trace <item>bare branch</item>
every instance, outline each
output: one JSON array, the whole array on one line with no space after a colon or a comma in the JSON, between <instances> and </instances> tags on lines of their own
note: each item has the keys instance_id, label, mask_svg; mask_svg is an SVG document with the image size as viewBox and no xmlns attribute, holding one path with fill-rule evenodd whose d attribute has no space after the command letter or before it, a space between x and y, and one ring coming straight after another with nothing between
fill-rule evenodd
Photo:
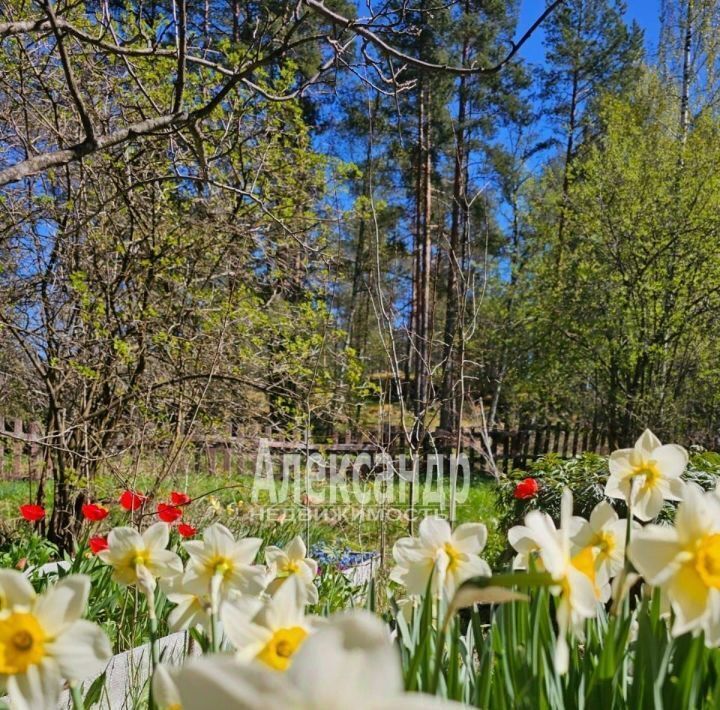
<instances>
[{"instance_id":1,"label":"bare branch","mask_svg":"<svg viewBox=\"0 0 720 710\"><path fill-rule=\"evenodd\" d=\"M422 60L407 54L394 47L368 28L369 20L352 20L332 10L319 0L303 0L304 4L336 25L359 35L371 42L383 52L404 62L409 65L422 70L434 72L443 72L461 76L490 75L497 73L510 62L525 43L548 16L566 0L554 0L530 27L517 42L512 42L510 51L500 62L493 66L487 67L465 67L433 63Z\"/></svg>"},{"instance_id":2,"label":"bare branch","mask_svg":"<svg viewBox=\"0 0 720 710\"><path fill-rule=\"evenodd\" d=\"M95 134L93 125L77 85L67 53L64 45L63 38L58 26L55 14L50 2L47 0L44 5L56 42L67 84L70 94L78 112L85 136L85 142L91 145L95 143Z\"/></svg>"}]
</instances>

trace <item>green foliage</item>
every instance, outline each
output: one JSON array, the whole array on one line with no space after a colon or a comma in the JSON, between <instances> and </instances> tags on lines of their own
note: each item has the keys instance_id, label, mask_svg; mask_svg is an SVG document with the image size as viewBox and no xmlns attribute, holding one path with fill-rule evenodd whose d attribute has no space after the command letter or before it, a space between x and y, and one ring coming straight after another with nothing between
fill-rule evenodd
<instances>
[{"instance_id":1,"label":"green foliage","mask_svg":"<svg viewBox=\"0 0 720 710\"><path fill-rule=\"evenodd\" d=\"M660 708L715 707L720 700L720 677L717 673L720 651L705 648L702 635L695 638L688 634L675 639L670 637L667 619L662 615L659 594L622 604L617 615L604 612L586 623L583 639L571 642L569 671L564 677L554 671L553 654L556 638L552 598L546 589L531 589L520 586L519 590L530 594L529 602L511 602L492 608L480 607L457 616L443 629L436 619L445 619L445 608L433 609L432 596L428 594L409 622L399 614L397 618L398 640L408 689L434 693L474 706L487 709L584 708Z\"/></svg>"},{"instance_id":2,"label":"green foliage","mask_svg":"<svg viewBox=\"0 0 720 710\"><path fill-rule=\"evenodd\" d=\"M50 542L44 537L32 532L32 533L18 536L14 534L9 535L6 541L0 544L0 568L21 569L28 567L38 567L58 558L58 551L57 546Z\"/></svg>"},{"instance_id":3,"label":"green foliage","mask_svg":"<svg viewBox=\"0 0 720 710\"><path fill-rule=\"evenodd\" d=\"M577 457L563 459L555 454L548 454L532 462L527 472L520 472L499 483L498 502L502 512L500 529L505 532L512 526L521 524L529 510L539 509L549 514L556 522L560 517L560 503L563 490L567 488L573 493L574 513L588 519L594 507L606 498L604 492L608 476L608 457L592 453L585 453ZM701 486L705 491L714 490L720 479L720 455L714 452L699 451L692 454L682 480ZM517 482L528 476L535 478L539 485L538 496L525 500L518 500L513 495ZM659 516L660 521L672 521L677 503L666 502ZM612 500L613 505L621 515L627 515L623 501ZM505 558L509 559L510 550L505 549Z\"/></svg>"}]
</instances>

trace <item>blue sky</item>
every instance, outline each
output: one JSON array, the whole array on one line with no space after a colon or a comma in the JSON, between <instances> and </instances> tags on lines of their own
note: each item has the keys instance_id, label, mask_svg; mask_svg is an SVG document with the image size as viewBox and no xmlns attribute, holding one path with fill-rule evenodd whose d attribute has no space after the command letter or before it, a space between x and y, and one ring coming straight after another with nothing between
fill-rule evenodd
<instances>
[{"instance_id":1,"label":"blue sky","mask_svg":"<svg viewBox=\"0 0 720 710\"><path fill-rule=\"evenodd\" d=\"M645 32L645 43L650 59L656 53L659 28L660 0L626 0L627 6L626 18L630 21L636 20ZM518 28L516 35L520 37L542 12L546 6L546 0L521 0ZM541 64L544 60L544 49L542 44L543 34L541 27L524 46L521 51L521 55L531 62Z\"/></svg>"}]
</instances>

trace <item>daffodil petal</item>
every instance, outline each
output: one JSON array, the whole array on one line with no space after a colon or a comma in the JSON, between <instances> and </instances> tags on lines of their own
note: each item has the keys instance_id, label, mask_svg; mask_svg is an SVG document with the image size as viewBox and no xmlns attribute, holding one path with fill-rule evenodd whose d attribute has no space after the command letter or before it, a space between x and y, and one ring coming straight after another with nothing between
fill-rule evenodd
<instances>
[{"instance_id":1,"label":"daffodil petal","mask_svg":"<svg viewBox=\"0 0 720 710\"><path fill-rule=\"evenodd\" d=\"M99 626L87 620L78 620L68 628L49 645L48 650L53 656L57 662L62 676L69 680L80 681L102 671L113 654L109 639Z\"/></svg>"}]
</instances>

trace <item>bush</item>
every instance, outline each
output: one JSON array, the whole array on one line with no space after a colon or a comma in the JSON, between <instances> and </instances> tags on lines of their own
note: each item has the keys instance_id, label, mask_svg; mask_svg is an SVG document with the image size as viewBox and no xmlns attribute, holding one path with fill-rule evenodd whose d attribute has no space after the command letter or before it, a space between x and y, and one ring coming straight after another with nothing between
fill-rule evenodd
<instances>
[{"instance_id":1,"label":"bush","mask_svg":"<svg viewBox=\"0 0 720 710\"><path fill-rule=\"evenodd\" d=\"M563 489L567 487L573 492L575 514L587 518L598 503L606 499L604 490L608 475L608 458L591 452L569 459L563 459L556 454L549 454L539 458L531 464L527 472L518 472L499 484L499 505L502 513L500 530L505 532L511 527L522 523L527 513L536 508L548 513L557 522L560 514L560 500ZM720 479L720 453L706 451L699 447L693 447L687 469L683 476L684 480L695 483L705 490L713 490ZM539 485L538 496L520 501L514 497L515 486L524 478L529 476L536 479ZM658 520L668 522L673 519L676 504L667 502L661 512ZM626 516L625 502L613 499L612 504L621 516Z\"/></svg>"}]
</instances>

